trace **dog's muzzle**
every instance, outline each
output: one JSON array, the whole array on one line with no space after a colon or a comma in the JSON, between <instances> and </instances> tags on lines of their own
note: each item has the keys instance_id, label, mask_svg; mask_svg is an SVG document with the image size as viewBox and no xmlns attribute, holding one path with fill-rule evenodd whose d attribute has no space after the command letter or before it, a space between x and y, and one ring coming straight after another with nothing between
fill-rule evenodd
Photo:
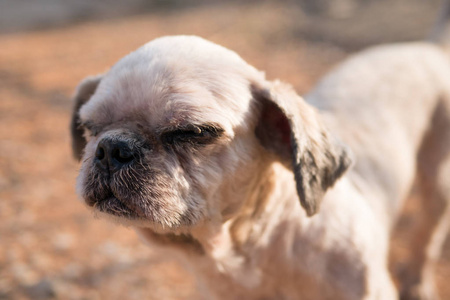
<instances>
[{"instance_id":1,"label":"dog's muzzle","mask_svg":"<svg viewBox=\"0 0 450 300\"><path fill-rule=\"evenodd\" d=\"M93 160L93 167L91 175L85 185L89 187L85 200L87 205L94 207L101 211L118 216L133 217L139 217L141 210L131 199L128 182L129 178L129 174L139 157L139 148L136 140L124 135L122 136L113 135L102 138L99 142L96 149Z\"/></svg>"}]
</instances>

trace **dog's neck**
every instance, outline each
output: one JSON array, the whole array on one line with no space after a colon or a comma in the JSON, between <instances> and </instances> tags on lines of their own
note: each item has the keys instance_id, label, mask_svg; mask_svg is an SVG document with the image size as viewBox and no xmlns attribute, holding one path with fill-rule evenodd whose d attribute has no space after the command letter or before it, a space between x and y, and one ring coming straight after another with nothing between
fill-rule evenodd
<instances>
[{"instance_id":1,"label":"dog's neck","mask_svg":"<svg viewBox=\"0 0 450 300\"><path fill-rule=\"evenodd\" d=\"M207 255L213 258L220 270L247 286L251 287L259 283L260 262L257 260L267 258L259 256L259 251L265 255L271 255L272 251L266 251L272 247L277 247L281 245L272 245L272 237L275 231L286 230L294 232L297 228L287 228L286 226L297 226L299 218L307 218L298 200L293 173L278 163L273 163L267 169L263 171L251 194L236 215L219 225L203 226L199 230L195 230L191 233L201 245ZM290 220L298 220L293 222Z\"/></svg>"}]
</instances>

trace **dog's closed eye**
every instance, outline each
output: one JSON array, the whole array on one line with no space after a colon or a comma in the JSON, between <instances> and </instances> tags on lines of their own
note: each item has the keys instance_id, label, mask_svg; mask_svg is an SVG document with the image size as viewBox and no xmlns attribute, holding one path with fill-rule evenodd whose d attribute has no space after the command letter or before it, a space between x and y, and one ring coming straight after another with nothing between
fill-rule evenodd
<instances>
[{"instance_id":1,"label":"dog's closed eye","mask_svg":"<svg viewBox=\"0 0 450 300\"><path fill-rule=\"evenodd\" d=\"M211 125L199 125L189 124L189 125L164 132L161 136L163 143L167 145L182 144L186 143L203 145L208 144L212 142L218 138L223 133L223 129L217 126Z\"/></svg>"}]
</instances>

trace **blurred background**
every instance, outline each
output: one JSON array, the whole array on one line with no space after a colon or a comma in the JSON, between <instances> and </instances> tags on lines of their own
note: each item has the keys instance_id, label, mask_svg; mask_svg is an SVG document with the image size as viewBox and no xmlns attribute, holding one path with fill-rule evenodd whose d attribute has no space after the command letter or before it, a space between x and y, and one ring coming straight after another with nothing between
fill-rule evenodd
<instances>
[{"instance_id":1,"label":"blurred background","mask_svg":"<svg viewBox=\"0 0 450 300\"><path fill-rule=\"evenodd\" d=\"M0 0L0 299L201 299L195 279L171 257L167 257L162 250L145 246L130 229L116 226L94 218L76 198L74 186L79 166L72 158L68 128L72 104L70 98L78 82L86 76L103 72L124 55L150 40L163 35L184 34L199 35L236 51L247 61L267 73L269 79L277 78L292 83L299 93L306 93L324 73L352 53L374 44L425 39L432 27L441 5L440 0L288 0L276 1L126 0ZM400 271L408 256L408 229L417 217L418 208L412 196L394 234L391 267L394 275ZM450 246L448 241L437 269L438 284L442 299L450 299Z\"/></svg>"}]
</instances>

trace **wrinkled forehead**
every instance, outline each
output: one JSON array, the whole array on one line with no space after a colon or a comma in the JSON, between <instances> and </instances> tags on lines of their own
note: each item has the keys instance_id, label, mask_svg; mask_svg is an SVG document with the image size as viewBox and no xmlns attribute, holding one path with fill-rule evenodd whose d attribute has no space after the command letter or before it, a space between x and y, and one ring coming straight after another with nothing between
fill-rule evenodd
<instances>
[{"instance_id":1,"label":"wrinkled forehead","mask_svg":"<svg viewBox=\"0 0 450 300\"><path fill-rule=\"evenodd\" d=\"M108 124L140 118L144 120L152 127L175 125L185 123L197 123L212 122L221 124L226 131L230 132L232 128L242 123L246 113L249 109L251 95L249 87L249 80L243 73L246 66L219 65L213 66L214 61L207 60L203 63L166 58L150 59L146 57L134 58L127 61L119 63L108 72L100 83L94 96L82 109L80 113L82 121L90 120L103 124Z\"/></svg>"}]
</instances>

